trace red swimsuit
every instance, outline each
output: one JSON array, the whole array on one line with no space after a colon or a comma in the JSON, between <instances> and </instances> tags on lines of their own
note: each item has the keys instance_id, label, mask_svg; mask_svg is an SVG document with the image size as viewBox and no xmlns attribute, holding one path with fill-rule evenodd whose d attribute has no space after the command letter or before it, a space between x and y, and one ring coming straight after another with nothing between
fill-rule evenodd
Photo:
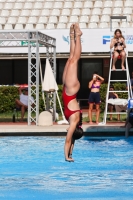
<instances>
[{"instance_id":1,"label":"red swimsuit","mask_svg":"<svg viewBox=\"0 0 133 200\"><path fill-rule=\"evenodd\" d=\"M76 99L76 94L71 96L68 96L65 91L65 87L64 85L63 90L62 97L64 105L64 114L67 120L68 120L71 115L77 112L80 112L80 110L75 110L73 111L68 108L68 105L71 100Z\"/></svg>"}]
</instances>

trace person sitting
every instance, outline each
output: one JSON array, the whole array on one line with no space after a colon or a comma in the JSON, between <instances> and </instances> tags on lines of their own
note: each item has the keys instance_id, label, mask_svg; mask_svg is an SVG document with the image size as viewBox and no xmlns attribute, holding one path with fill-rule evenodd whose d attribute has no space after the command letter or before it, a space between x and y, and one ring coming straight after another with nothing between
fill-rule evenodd
<instances>
[{"instance_id":1,"label":"person sitting","mask_svg":"<svg viewBox=\"0 0 133 200\"><path fill-rule=\"evenodd\" d=\"M113 63L112 70L116 70L115 65L116 62L119 55L121 56L121 66L122 70L125 70L124 63L126 55L125 50L124 52L124 48L126 48L125 40L120 29L116 29L114 33L114 38L112 38L110 46L110 48L111 50L114 46L113 59Z\"/></svg>"},{"instance_id":2,"label":"person sitting","mask_svg":"<svg viewBox=\"0 0 133 200\"><path fill-rule=\"evenodd\" d=\"M109 99L114 99L119 98L117 94L114 92L113 93L114 88L113 85L110 85L110 89L109 90L113 92L109 92ZM109 112L113 112L113 109L116 107L114 105L110 104L108 104ZM117 119L119 122L120 118L120 114L117 115ZM112 119L112 114L110 114L110 122Z\"/></svg>"},{"instance_id":3,"label":"person sitting","mask_svg":"<svg viewBox=\"0 0 133 200\"><path fill-rule=\"evenodd\" d=\"M16 108L21 110L21 117L20 121L23 121L24 116L25 112L28 108L28 88L23 88L19 87L19 93L20 99L15 99L16 107ZM30 101L33 106L34 104L34 99L35 98L31 97ZM22 91L23 89L23 93Z\"/></svg>"}]
</instances>

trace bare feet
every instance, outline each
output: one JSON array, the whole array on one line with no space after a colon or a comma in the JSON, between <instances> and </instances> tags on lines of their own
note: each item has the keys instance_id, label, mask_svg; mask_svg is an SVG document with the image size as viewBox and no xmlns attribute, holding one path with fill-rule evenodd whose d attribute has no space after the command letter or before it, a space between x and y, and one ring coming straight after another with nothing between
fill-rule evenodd
<instances>
[{"instance_id":1,"label":"bare feet","mask_svg":"<svg viewBox=\"0 0 133 200\"><path fill-rule=\"evenodd\" d=\"M89 122L90 126L91 125L95 124L93 122Z\"/></svg>"},{"instance_id":2,"label":"bare feet","mask_svg":"<svg viewBox=\"0 0 133 200\"><path fill-rule=\"evenodd\" d=\"M75 34L74 29L74 25L73 23L70 27L70 39L73 40L74 38L74 32Z\"/></svg>"},{"instance_id":3,"label":"bare feet","mask_svg":"<svg viewBox=\"0 0 133 200\"><path fill-rule=\"evenodd\" d=\"M96 122L97 126L99 123L100 122Z\"/></svg>"},{"instance_id":4,"label":"bare feet","mask_svg":"<svg viewBox=\"0 0 133 200\"><path fill-rule=\"evenodd\" d=\"M65 161L69 162L73 162L75 161L71 158L67 158L66 160L65 158Z\"/></svg>"},{"instance_id":5,"label":"bare feet","mask_svg":"<svg viewBox=\"0 0 133 200\"><path fill-rule=\"evenodd\" d=\"M112 70L116 70L115 66L113 64L112 69Z\"/></svg>"},{"instance_id":6,"label":"bare feet","mask_svg":"<svg viewBox=\"0 0 133 200\"><path fill-rule=\"evenodd\" d=\"M79 25L78 23L75 23L74 28L75 32L75 36L81 36L82 35L82 31L80 30Z\"/></svg>"},{"instance_id":7,"label":"bare feet","mask_svg":"<svg viewBox=\"0 0 133 200\"><path fill-rule=\"evenodd\" d=\"M121 66L122 70L125 70L125 67L123 65Z\"/></svg>"}]
</instances>

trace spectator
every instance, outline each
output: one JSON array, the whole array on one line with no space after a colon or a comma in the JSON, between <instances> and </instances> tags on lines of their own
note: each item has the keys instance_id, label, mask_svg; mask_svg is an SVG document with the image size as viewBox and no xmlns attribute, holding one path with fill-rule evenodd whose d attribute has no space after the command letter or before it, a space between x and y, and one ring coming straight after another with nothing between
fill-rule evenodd
<instances>
[{"instance_id":1,"label":"spectator","mask_svg":"<svg viewBox=\"0 0 133 200\"><path fill-rule=\"evenodd\" d=\"M110 89L109 90L113 92L109 92L109 99L114 99L118 98L118 96L114 91L113 93L114 88L113 85L110 85ZM109 112L113 112L113 111L115 107L114 105L110 104L108 104ZM120 118L120 114L117 115L117 119L119 122ZM112 114L110 114L110 122L112 119Z\"/></svg>"},{"instance_id":2,"label":"spectator","mask_svg":"<svg viewBox=\"0 0 133 200\"><path fill-rule=\"evenodd\" d=\"M94 72L92 80L90 81L88 85L89 89L91 89L91 91L89 97L88 104L89 102L89 122L90 120L89 124L93 124L92 119L92 114L93 106L95 103L96 107L96 121L97 125L99 123L100 107L101 100L100 99L100 95L99 90L100 92L100 86L101 84L104 80L104 78L103 78L95 73Z\"/></svg>"},{"instance_id":3,"label":"spectator","mask_svg":"<svg viewBox=\"0 0 133 200\"><path fill-rule=\"evenodd\" d=\"M21 88L20 86L19 91L19 93L20 99L16 99L15 101L16 105L16 109L17 108L21 110L21 117L20 121L23 121L24 116L25 112L28 108L28 88ZM32 96L30 100L33 107L34 104L34 99ZM23 93L22 91L23 89Z\"/></svg>"},{"instance_id":4,"label":"spectator","mask_svg":"<svg viewBox=\"0 0 133 200\"><path fill-rule=\"evenodd\" d=\"M115 70L115 64L119 55L121 56L121 66L122 70L125 70L124 63L126 55L125 50L124 52L124 48L126 48L125 40L120 29L116 29L114 33L114 37L111 41L110 47L111 49L114 48L113 57L113 63L112 70Z\"/></svg>"}]
</instances>

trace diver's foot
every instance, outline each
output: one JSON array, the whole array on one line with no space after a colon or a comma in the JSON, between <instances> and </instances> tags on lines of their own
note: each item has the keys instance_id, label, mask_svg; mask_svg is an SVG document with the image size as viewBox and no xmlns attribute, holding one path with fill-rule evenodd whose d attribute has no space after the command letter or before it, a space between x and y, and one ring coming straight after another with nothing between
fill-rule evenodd
<instances>
[{"instance_id":1,"label":"diver's foot","mask_svg":"<svg viewBox=\"0 0 133 200\"><path fill-rule=\"evenodd\" d=\"M81 36L82 35L82 31L80 30L79 25L78 23L75 23L74 28L75 32L75 36Z\"/></svg>"},{"instance_id":2,"label":"diver's foot","mask_svg":"<svg viewBox=\"0 0 133 200\"><path fill-rule=\"evenodd\" d=\"M112 118L110 118L110 121L112 121Z\"/></svg>"},{"instance_id":3,"label":"diver's foot","mask_svg":"<svg viewBox=\"0 0 133 200\"><path fill-rule=\"evenodd\" d=\"M122 70L125 70L125 67L123 65L121 66Z\"/></svg>"},{"instance_id":4,"label":"diver's foot","mask_svg":"<svg viewBox=\"0 0 133 200\"><path fill-rule=\"evenodd\" d=\"M70 27L70 39L73 40L75 36L74 33L75 35L74 29L74 25L73 23Z\"/></svg>"},{"instance_id":5,"label":"diver's foot","mask_svg":"<svg viewBox=\"0 0 133 200\"><path fill-rule=\"evenodd\" d=\"M65 158L65 161L69 162L73 162L75 161L71 158L67 158L66 160Z\"/></svg>"},{"instance_id":6,"label":"diver's foot","mask_svg":"<svg viewBox=\"0 0 133 200\"><path fill-rule=\"evenodd\" d=\"M112 70L114 70L115 72L116 69L114 65L112 66Z\"/></svg>"},{"instance_id":7,"label":"diver's foot","mask_svg":"<svg viewBox=\"0 0 133 200\"><path fill-rule=\"evenodd\" d=\"M99 123L97 120L96 122L97 126Z\"/></svg>"}]
</instances>

